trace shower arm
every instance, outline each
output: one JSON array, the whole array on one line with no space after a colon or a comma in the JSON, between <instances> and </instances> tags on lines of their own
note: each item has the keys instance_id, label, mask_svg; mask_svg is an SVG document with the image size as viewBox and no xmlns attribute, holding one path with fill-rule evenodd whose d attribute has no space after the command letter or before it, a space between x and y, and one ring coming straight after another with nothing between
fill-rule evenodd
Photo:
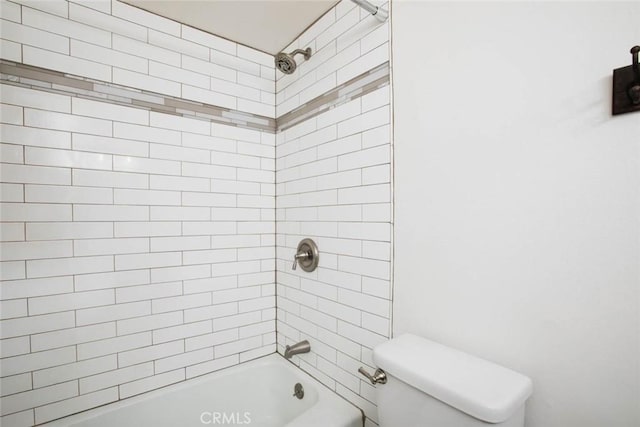
<instances>
[{"instance_id":1,"label":"shower arm","mask_svg":"<svg viewBox=\"0 0 640 427\"><path fill-rule=\"evenodd\" d=\"M310 58L311 54L311 49L309 48L305 49L297 49L293 51L289 54L292 58L294 56L297 54L303 54L306 61L307 60Z\"/></svg>"},{"instance_id":2,"label":"shower arm","mask_svg":"<svg viewBox=\"0 0 640 427\"><path fill-rule=\"evenodd\" d=\"M383 22L387 20L389 15L388 12L372 4L366 0L350 0L354 3L361 7L365 10L373 15L378 21Z\"/></svg>"}]
</instances>

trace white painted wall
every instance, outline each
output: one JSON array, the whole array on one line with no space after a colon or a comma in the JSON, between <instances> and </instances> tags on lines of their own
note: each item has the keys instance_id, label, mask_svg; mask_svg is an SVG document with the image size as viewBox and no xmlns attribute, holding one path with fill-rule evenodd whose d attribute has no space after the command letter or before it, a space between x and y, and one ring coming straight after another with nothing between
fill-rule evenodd
<instances>
[{"instance_id":1,"label":"white painted wall","mask_svg":"<svg viewBox=\"0 0 640 427\"><path fill-rule=\"evenodd\" d=\"M611 69L630 64L629 47L640 43L640 3L447 3L395 2L392 23L395 125L396 231L394 305L394 334L410 331L495 361L531 376L534 382L534 395L527 405L527 427L640 426L640 286L638 262L640 255L640 113L614 117L610 115Z\"/></svg>"}]
</instances>

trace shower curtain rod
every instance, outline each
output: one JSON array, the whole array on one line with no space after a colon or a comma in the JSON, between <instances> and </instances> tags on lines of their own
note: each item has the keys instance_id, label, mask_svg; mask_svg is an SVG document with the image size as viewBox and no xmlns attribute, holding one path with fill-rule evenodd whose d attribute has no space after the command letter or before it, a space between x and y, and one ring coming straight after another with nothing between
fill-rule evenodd
<instances>
[{"instance_id":1,"label":"shower curtain rod","mask_svg":"<svg viewBox=\"0 0 640 427\"><path fill-rule=\"evenodd\" d=\"M389 15L388 12L374 5L366 0L351 0L351 1L364 9L371 14L377 19L381 22L387 21Z\"/></svg>"}]
</instances>

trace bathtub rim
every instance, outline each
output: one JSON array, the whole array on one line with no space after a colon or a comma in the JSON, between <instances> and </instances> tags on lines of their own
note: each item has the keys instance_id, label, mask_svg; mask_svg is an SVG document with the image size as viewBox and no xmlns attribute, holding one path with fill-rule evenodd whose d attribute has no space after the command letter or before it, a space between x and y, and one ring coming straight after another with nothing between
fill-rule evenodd
<instances>
[{"instance_id":1,"label":"bathtub rim","mask_svg":"<svg viewBox=\"0 0 640 427\"><path fill-rule=\"evenodd\" d=\"M351 407L358 412L364 426L365 415L363 410L324 384L312 375L301 368L293 362L284 358L279 352L269 354L224 368L187 379L119 400L108 403L60 418L35 425L35 426L58 427L67 427L71 424L88 420L97 416L153 399L169 391L177 391L210 381L215 378L226 376L255 367L271 365L279 365L291 370L297 377L307 377L312 380L318 391L318 401L306 411L290 420L284 427L293 425L309 411L328 400L337 400L343 402L345 408Z\"/></svg>"}]
</instances>

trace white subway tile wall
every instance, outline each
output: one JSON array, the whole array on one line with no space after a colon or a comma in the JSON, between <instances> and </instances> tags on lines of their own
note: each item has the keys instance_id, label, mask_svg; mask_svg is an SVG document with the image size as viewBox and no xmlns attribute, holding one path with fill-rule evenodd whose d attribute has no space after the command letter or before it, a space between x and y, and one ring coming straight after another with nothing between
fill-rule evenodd
<instances>
[{"instance_id":1,"label":"white subway tile wall","mask_svg":"<svg viewBox=\"0 0 640 427\"><path fill-rule=\"evenodd\" d=\"M277 308L277 350L283 354L285 346L307 338L311 344L311 352L292 358L295 363L364 411L369 425L377 421L374 387L356 371L361 365L373 373L372 348L390 337L391 330L392 160L390 87L386 85L296 124L276 134ZM293 75L278 74L276 108L279 117L389 60L389 22L381 23L348 0L343 0L292 43L289 49L311 47L314 53L309 61L301 63ZM320 248L320 265L313 273L290 269L298 241L307 237L313 238Z\"/></svg>"},{"instance_id":2,"label":"white subway tile wall","mask_svg":"<svg viewBox=\"0 0 640 427\"><path fill-rule=\"evenodd\" d=\"M31 426L249 360L303 339L310 339L313 351L292 361L365 411L368 425L377 421L374 389L356 373L359 365L372 369L371 348L391 336L392 166L390 87L384 84L291 125L277 134L156 112L60 93L2 84L1 161L0 347L1 353L2 424ZM353 79L389 61L389 28L347 0L341 1L286 49L312 47L314 53L292 76L274 72L272 57L113 0L71 1L0 0L3 59L270 117L280 117L333 90L338 92ZM320 267L313 273L291 270L291 259L300 238L313 237L321 249Z\"/></svg>"},{"instance_id":3,"label":"white subway tile wall","mask_svg":"<svg viewBox=\"0 0 640 427\"><path fill-rule=\"evenodd\" d=\"M261 71L265 67L273 69L273 56L257 51L147 12L116 0L79 0L75 1L55 0L38 1L28 0L2 0L0 33L2 58L9 60L75 75L215 105L254 114L275 118L274 92L273 85L275 74Z\"/></svg>"},{"instance_id":4,"label":"white subway tile wall","mask_svg":"<svg viewBox=\"0 0 640 427\"><path fill-rule=\"evenodd\" d=\"M271 133L167 114L9 84L0 85L1 106L0 227L0 350L1 425L38 424L275 352L275 136ZM187 88L195 86L208 103L274 116L274 74L260 72L269 56L115 1L1 1L2 58L73 74L189 98ZM243 107L243 96L253 103Z\"/></svg>"}]
</instances>

